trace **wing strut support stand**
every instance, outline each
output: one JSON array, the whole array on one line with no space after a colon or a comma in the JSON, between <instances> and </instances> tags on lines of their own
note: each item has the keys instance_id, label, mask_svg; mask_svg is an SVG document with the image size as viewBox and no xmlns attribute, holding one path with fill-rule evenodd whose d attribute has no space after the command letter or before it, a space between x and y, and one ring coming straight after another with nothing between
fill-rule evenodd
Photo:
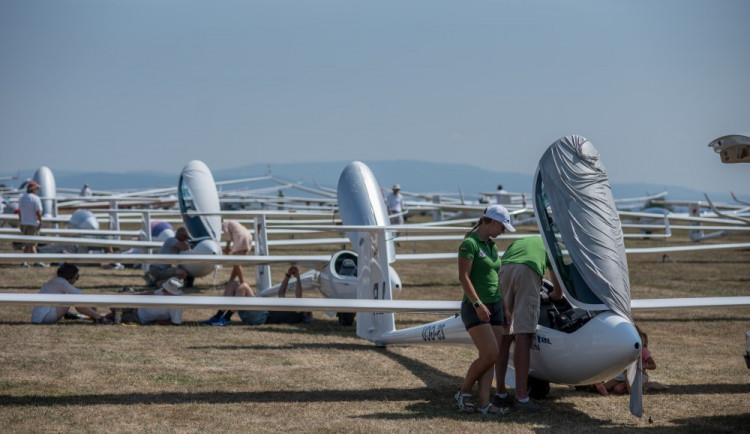
<instances>
[{"instance_id":1,"label":"wing strut support stand","mask_svg":"<svg viewBox=\"0 0 750 434\"><path fill-rule=\"evenodd\" d=\"M255 255L269 256L267 238L266 220L264 214L255 215ZM271 287L270 265L256 265L256 285L258 293L259 293Z\"/></svg>"}]
</instances>

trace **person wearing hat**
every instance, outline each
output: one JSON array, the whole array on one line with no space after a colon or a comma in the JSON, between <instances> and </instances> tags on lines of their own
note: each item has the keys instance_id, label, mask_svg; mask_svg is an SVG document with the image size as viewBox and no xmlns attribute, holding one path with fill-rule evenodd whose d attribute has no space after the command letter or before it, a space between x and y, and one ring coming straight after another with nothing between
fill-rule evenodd
<instances>
[{"instance_id":1,"label":"person wearing hat","mask_svg":"<svg viewBox=\"0 0 750 434\"><path fill-rule=\"evenodd\" d=\"M182 309L176 308L127 308L122 310L122 323L130 323L172 325L179 325L182 321ZM145 293L141 295L168 296L180 296L184 294L181 289L183 285L180 279L173 277L165 281L161 287L151 292ZM115 314L113 311L108 317Z\"/></svg>"},{"instance_id":2,"label":"person wearing hat","mask_svg":"<svg viewBox=\"0 0 750 434\"><path fill-rule=\"evenodd\" d=\"M394 184L392 188L392 192L386 196L386 204L389 215L391 215L390 220L390 224L404 224L404 219L403 214L404 208L403 201L403 197L400 193L400 184Z\"/></svg>"},{"instance_id":3,"label":"person wearing hat","mask_svg":"<svg viewBox=\"0 0 750 434\"><path fill-rule=\"evenodd\" d=\"M77 266L72 264L64 263L57 268L56 276L43 284L40 290L39 294L83 294L80 290L73 285L80 279L79 270ZM69 318L68 314L69 306L35 306L32 311L31 318L31 322L35 324L52 324L57 323L62 317ZM74 307L77 311L91 318L95 324L110 324L109 320L99 313L94 308L86 307Z\"/></svg>"},{"instance_id":4,"label":"person wearing hat","mask_svg":"<svg viewBox=\"0 0 750 434\"><path fill-rule=\"evenodd\" d=\"M493 372L499 353L506 317L504 311L501 292L498 286L498 272L501 262L497 247L493 239L506 231L515 232L508 211L501 205L492 205L485 209L483 215L467 234L459 249L458 256L458 268L459 280L464 293L461 305L461 317L465 327L478 351L478 358L471 363L460 389L455 395L459 407L462 411L501 415L507 413L508 409L493 404L490 400L490 389L492 384ZM472 401L472 388L478 382L478 404Z\"/></svg>"},{"instance_id":5,"label":"person wearing hat","mask_svg":"<svg viewBox=\"0 0 750 434\"><path fill-rule=\"evenodd\" d=\"M545 272L550 263L542 238L538 235L517 239L508 247L502 258L502 266L499 272L499 281L505 306L512 319L508 334L503 337L496 369L497 389L496 402L513 403L515 409L522 412L535 412L545 410L528 396L528 379L532 338L536 331L540 308L540 290ZM514 358L515 380L515 400L508 395L503 381L507 370L510 346L515 340ZM562 290L556 278L555 273L551 272L550 277L554 290L548 295L551 300L556 301L562 299Z\"/></svg>"},{"instance_id":6,"label":"person wearing hat","mask_svg":"<svg viewBox=\"0 0 750 434\"><path fill-rule=\"evenodd\" d=\"M82 188L79 195L81 197L92 197L92 192L89 186L89 184L85 183Z\"/></svg>"},{"instance_id":7,"label":"person wearing hat","mask_svg":"<svg viewBox=\"0 0 750 434\"><path fill-rule=\"evenodd\" d=\"M22 234L29 236L35 236L39 235L41 224L42 226L42 213L43 209L41 201L38 194L40 188L39 184L33 181L29 181L26 188L27 192L19 198L18 204L19 216L19 223ZM34 242L27 242L24 246L24 253L37 254L37 244ZM48 267L44 263L39 262L34 265ZM25 268L29 266L25 261L22 265Z\"/></svg>"}]
</instances>

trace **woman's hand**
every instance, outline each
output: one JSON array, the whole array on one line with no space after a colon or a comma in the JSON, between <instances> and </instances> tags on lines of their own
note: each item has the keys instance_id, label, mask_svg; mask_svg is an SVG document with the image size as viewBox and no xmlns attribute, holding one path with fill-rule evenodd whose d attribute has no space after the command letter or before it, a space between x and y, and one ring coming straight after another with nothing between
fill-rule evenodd
<instances>
[{"instance_id":1,"label":"woman's hand","mask_svg":"<svg viewBox=\"0 0 750 434\"><path fill-rule=\"evenodd\" d=\"M489 322L490 320L490 313L487 307L483 304L480 304L475 308L479 318L482 322Z\"/></svg>"}]
</instances>

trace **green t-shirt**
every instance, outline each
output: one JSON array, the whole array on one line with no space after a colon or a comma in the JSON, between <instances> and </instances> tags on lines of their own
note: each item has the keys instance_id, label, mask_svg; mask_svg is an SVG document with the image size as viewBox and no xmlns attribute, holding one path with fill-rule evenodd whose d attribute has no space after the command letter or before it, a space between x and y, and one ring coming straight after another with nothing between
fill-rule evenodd
<instances>
[{"instance_id":1,"label":"green t-shirt","mask_svg":"<svg viewBox=\"0 0 750 434\"><path fill-rule=\"evenodd\" d=\"M501 294L498 287L498 273L501 263L497 248L493 240L489 239L485 242L473 232L462 242L459 251L459 257L470 259L473 261L469 277L480 300L484 303L494 303L501 300ZM465 294L463 300L470 301Z\"/></svg>"},{"instance_id":2,"label":"green t-shirt","mask_svg":"<svg viewBox=\"0 0 750 434\"><path fill-rule=\"evenodd\" d=\"M505 252L502 258L502 264L524 264L528 266L541 276L544 276L547 266L549 262L545 247L543 242L541 236L531 236L518 239L512 243Z\"/></svg>"}]
</instances>

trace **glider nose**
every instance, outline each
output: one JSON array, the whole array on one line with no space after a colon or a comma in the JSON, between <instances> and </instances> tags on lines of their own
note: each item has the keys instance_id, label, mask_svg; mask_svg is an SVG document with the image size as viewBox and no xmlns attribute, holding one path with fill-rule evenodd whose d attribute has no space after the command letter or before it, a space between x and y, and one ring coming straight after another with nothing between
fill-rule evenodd
<instances>
[{"instance_id":1,"label":"glider nose","mask_svg":"<svg viewBox=\"0 0 750 434\"><path fill-rule=\"evenodd\" d=\"M607 363L612 367L603 374L603 378L608 379L620 374L628 366L640 356L641 352L641 340L637 330L632 322L615 314L611 314L605 321L610 327L610 338L604 353Z\"/></svg>"}]
</instances>

